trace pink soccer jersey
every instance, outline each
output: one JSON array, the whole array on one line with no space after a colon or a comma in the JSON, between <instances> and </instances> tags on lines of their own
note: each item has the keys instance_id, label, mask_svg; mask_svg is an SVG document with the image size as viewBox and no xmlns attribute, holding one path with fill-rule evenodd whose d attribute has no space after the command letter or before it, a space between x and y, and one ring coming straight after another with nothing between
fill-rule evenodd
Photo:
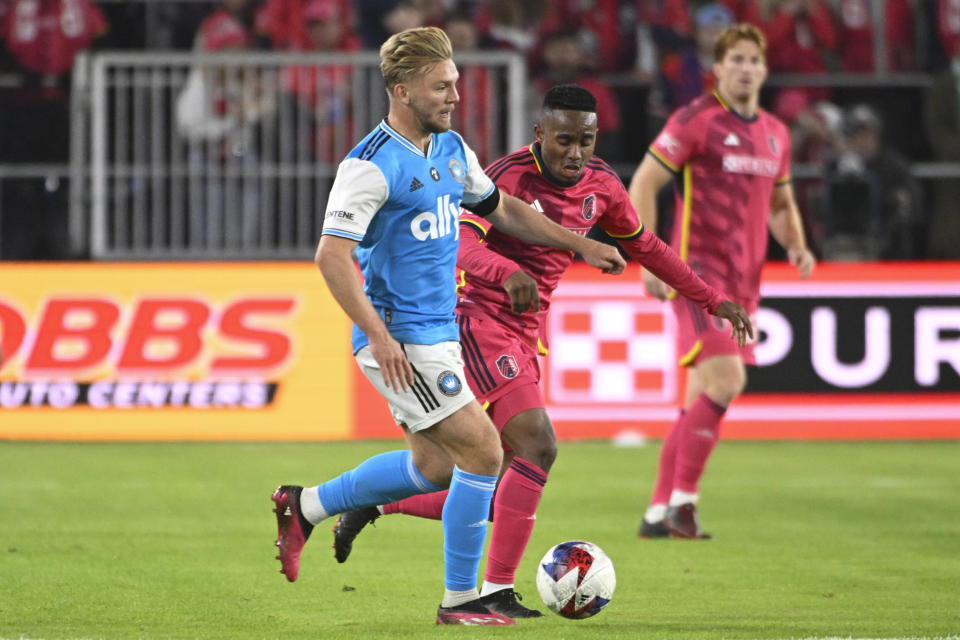
<instances>
[{"instance_id":1,"label":"pink soccer jersey","mask_svg":"<svg viewBox=\"0 0 960 640\"><path fill-rule=\"evenodd\" d=\"M722 290L752 313L758 305L761 270L766 256L768 239L767 224L774 187L790 181L790 146L787 126L762 108L754 118L746 119L729 108L716 92L699 97L674 113L649 148L651 154L679 178L676 183L676 208L671 245L706 282Z\"/></svg>"},{"instance_id":2,"label":"pink soccer jersey","mask_svg":"<svg viewBox=\"0 0 960 640\"><path fill-rule=\"evenodd\" d=\"M589 161L577 183L568 186L555 181L545 169L539 154L539 145L534 143L495 162L485 172L504 191L526 202L555 222L574 232L585 235L596 223L613 237L621 239L635 238L642 233L642 226L620 179L604 161L594 157ZM551 295L575 255L569 251L530 244L490 227L484 219L463 212L460 222L476 229L494 253L509 260L538 280L541 303L541 314L515 315L509 312L510 302L501 282L488 279L484 273L461 273L459 293L458 312L465 316L477 312L497 318L519 333L531 336L534 345L540 334L540 324L549 309Z\"/></svg>"}]
</instances>

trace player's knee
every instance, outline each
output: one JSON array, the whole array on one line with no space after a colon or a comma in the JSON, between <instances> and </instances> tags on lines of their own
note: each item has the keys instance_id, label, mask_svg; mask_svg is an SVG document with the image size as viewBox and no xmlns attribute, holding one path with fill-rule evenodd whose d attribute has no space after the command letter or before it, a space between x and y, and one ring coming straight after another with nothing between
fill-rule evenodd
<instances>
[{"instance_id":1,"label":"player's knee","mask_svg":"<svg viewBox=\"0 0 960 640\"><path fill-rule=\"evenodd\" d=\"M705 388L707 395L716 402L724 406L729 406L735 398L742 394L746 386L746 375L741 371L730 371L728 374L710 381Z\"/></svg>"},{"instance_id":2,"label":"player's knee","mask_svg":"<svg viewBox=\"0 0 960 640\"><path fill-rule=\"evenodd\" d=\"M525 412L519 415L509 422L504 430L504 438L513 450L516 456L535 464L545 471L549 471L557 456L557 449L555 433L552 425L544 410Z\"/></svg>"},{"instance_id":3,"label":"player's knee","mask_svg":"<svg viewBox=\"0 0 960 640\"><path fill-rule=\"evenodd\" d=\"M428 456L418 455L414 451L413 464L422 476L435 485L444 488L449 486L452 475L453 463L450 459L444 456Z\"/></svg>"},{"instance_id":4,"label":"player's knee","mask_svg":"<svg viewBox=\"0 0 960 640\"><path fill-rule=\"evenodd\" d=\"M552 427L548 430L544 430L538 438L526 442L522 448L522 452L517 452L517 456L535 464L545 472L549 471L556 459L557 455L557 448L555 436Z\"/></svg>"},{"instance_id":5,"label":"player's knee","mask_svg":"<svg viewBox=\"0 0 960 640\"><path fill-rule=\"evenodd\" d=\"M548 442L541 442L533 449L531 453L523 457L533 463L540 467L544 471L548 473L557 456L557 448L555 439Z\"/></svg>"},{"instance_id":6,"label":"player's knee","mask_svg":"<svg viewBox=\"0 0 960 640\"><path fill-rule=\"evenodd\" d=\"M476 466L476 471L472 472L485 475L498 476L500 472L503 459L503 451L498 437L493 439L485 439L482 444L475 449L471 454L472 464Z\"/></svg>"}]
</instances>

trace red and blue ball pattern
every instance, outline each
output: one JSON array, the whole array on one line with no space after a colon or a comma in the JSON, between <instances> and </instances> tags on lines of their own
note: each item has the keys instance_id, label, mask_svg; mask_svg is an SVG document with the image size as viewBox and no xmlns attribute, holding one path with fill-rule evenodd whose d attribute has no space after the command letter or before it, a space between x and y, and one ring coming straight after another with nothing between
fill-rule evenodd
<instances>
[{"instance_id":1,"label":"red and blue ball pattern","mask_svg":"<svg viewBox=\"0 0 960 640\"><path fill-rule=\"evenodd\" d=\"M596 545L583 541L569 541L557 545L549 550L539 565L537 579L538 590L546 605L553 611L566 618L577 619L587 618L597 614L610 602L616 582L612 563L607 555Z\"/></svg>"}]
</instances>

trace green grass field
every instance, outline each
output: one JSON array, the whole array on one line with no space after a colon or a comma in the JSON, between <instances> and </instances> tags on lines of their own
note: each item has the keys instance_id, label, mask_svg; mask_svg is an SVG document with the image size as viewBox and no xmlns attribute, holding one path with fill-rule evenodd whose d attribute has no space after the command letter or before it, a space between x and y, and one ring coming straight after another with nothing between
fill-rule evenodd
<instances>
[{"instance_id":1,"label":"green grass field","mask_svg":"<svg viewBox=\"0 0 960 640\"><path fill-rule=\"evenodd\" d=\"M536 528L516 583L527 604L540 605L534 583L536 563L549 546L567 539L586 539L601 545L613 558L619 581L609 608L589 621L569 621L553 615L501 629L437 628L432 621L442 590L441 528L437 522L390 515L362 533L347 564L333 560L328 523L319 527L306 548L299 582L289 585L278 571L273 544L276 531L269 495L279 482L316 483L399 443L265 444L53 444L0 442L0 638L58 639L101 638L295 639L481 637L542 638L886 638L941 637L960 634L960 443L720 443L702 487L701 521L715 537L712 541L637 540L635 532L652 483L659 444L627 450L599 442L563 444L541 505Z\"/></svg>"}]
</instances>

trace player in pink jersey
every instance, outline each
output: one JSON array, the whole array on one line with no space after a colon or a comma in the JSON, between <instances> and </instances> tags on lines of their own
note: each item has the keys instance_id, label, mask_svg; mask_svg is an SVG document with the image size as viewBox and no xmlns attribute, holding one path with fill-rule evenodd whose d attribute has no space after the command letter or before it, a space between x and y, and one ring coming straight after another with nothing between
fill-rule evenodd
<instances>
[{"instance_id":1,"label":"player in pink jersey","mask_svg":"<svg viewBox=\"0 0 960 640\"><path fill-rule=\"evenodd\" d=\"M460 269L458 310L461 342L469 386L483 402L508 451L502 476L494 501L492 535L481 600L490 609L513 618L543 615L518 603L513 578L533 529L535 513L550 469L557 454L555 436L539 386L538 343L554 289L575 256L570 252L514 241L472 214L462 213L458 265ZM694 274L666 244L644 230L621 181L603 160L592 158L597 135L596 99L586 90L576 85L563 85L547 91L539 124L535 125L536 142L491 164L486 173L501 189L531 204L554 222L583 235L596 224L618 240L626 252L709 312L732 322L732 336L742 345L753 329L742 306L728 301ZM383 513L403 513L439 519L444 505L445 491L386 505L342 514L335 531L335 556L344 562L360 529Z\"/></svg>"},{"instance_id":2,"label":"player in pink jersey","mask_svg":"<svg viewBox=\"0 0 960 640\"><path fill-rule=\"evenodd\" d=\"M765 38L754 25L740 24L729 27L719 36L714 49L717 91L700 97L672 115L630 181L629 194L647 229L655 233L657 225L656 195L670 180L676 180L676 213L671 244L703 280L723 290L753 315L758 307L761 270L767 251L768 228L803 278L809 275L816 262L808 247L790 182L790 151L787 127L758 106L759 91L767 75ZM746 382L745 364L755 364L753 344L737 345L726 339L716 322L685 300L674 299L672 304L678 320L680 363L689 368L685 407L665 438L654 492L640 529L640 537L706 538L696 517L699 480L718 438L721 420L730 402L742 392ZM663 300L674 297L656 273L644 273L647 292Z\"/></svg>"}]
</instances>

